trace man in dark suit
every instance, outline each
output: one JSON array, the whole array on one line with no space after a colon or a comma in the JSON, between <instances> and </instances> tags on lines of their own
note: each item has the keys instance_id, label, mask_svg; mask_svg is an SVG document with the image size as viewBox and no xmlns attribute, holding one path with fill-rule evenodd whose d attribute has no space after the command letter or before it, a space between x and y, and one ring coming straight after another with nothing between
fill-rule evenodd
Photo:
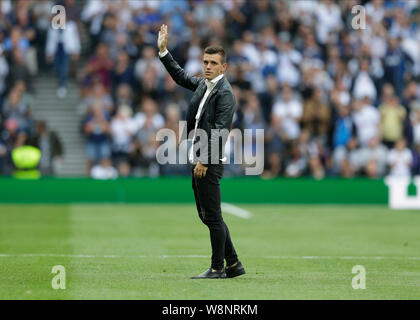
<instances>
[{"instance_id":1,"label":"man in dark suit","mask_svg":"<svg viewBox=\"0 0 420 320\"><path fill-rule=\"evenodd\" d=\"M178 65L166 48L168 36L166 25L162 25L159 34L158 40L159 56L166 69L177 84L190 90L194 91L187 113L187 134L193 133L193 143L189 153L189 160L192 165L192 183L198 215L203 223L209 227L212 250L211 267L200 275L193 277L193 279L234 277L245 274L245 270L238 258L231 240L229 230L222 218L221 206L220 181L223 175L223 168L224 145L231 127L235 104L235 100L232 88L224 74L227 67L225 50L219 46L208 47L204 50L203 63L205 78L201 78L190 76ZM207 139L202 139L201 134L198 143L196 139L199 129L205 132ZM223 266L226 259L226 268ZM222 143L218 143L221 137Z\"/></svg>"}]
</instances>

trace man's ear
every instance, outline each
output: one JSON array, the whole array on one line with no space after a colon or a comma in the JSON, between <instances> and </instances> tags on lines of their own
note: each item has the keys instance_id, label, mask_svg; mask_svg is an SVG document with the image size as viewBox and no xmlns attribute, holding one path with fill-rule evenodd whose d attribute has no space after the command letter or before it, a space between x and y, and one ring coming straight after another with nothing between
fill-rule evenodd
<instances>
[{"instance_id":1,"label":"man's ear","mask_svg":"<svg viewBox=\"0 0 420 320\"><path fill-rule=\"evenodd\" d=\"M227 63L225 63L221 66L223 66L224 73L226 71L227 67Z\"/></svg>"}]
</instances>

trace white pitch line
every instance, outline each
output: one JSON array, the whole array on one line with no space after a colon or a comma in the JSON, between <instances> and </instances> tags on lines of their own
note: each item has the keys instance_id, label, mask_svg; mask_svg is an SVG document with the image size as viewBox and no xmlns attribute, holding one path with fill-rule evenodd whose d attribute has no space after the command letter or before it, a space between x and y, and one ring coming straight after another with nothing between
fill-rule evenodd
<instances>
[{"instance_id":1,"label":"white pitch line","mask_svg":"<svg viewBox=\"0 0 420 320\"><path fill-rule=\"evenodd\" d=\"M229 213L238 217L246 219L250 219L252 217L252 213L246 210L228 203L222 202L221 204L221 208L223 212Z\"/></svg>"},{"instance_id":2,"label":"white pitch line","mask_svg":"<svg viewBox=\"0 0 420 320\"><path fill-rule=\"evenodd\" d=\"M393 256L266 256L262 258L271 259L292 259L325 260L338 259L343 260L420 260L420 257L413 257Z\"/></svg>"},{"instance_id":3,"label":"white pitch line","mask_svg":"<svg viewBox=\"0 0 420 320\"><path fill-rule=\"evenodd\" d=\"M88 258L95 259L99 258L116 259L126 258L147 259L152 259L159 258L163 259L178 258L209 258L209 255L102 255L80 254L56 254L30 253L28 254L0 254L0 258L21 257L53 257L76 258ZM420 257L386 256L258 256L250 257L247 258L266 259L279 259L286 260L284 259L311 260L330 260L334 259L345 260L420 260Z\"/></svg>"}]
</instances>

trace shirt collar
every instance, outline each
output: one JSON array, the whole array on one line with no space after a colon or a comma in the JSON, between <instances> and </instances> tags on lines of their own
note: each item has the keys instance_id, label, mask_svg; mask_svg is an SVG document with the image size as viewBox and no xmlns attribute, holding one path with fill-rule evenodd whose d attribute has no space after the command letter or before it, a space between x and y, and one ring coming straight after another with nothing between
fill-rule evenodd
<instances>
[{"instance_id":1,"label":"shirt collar","mask_svg":"<svg viewBox=\"0 0 420 320\"><path fill-rule=\"evenodd\" d=\"M209 81L210 80L206 79L206 85L209 86L209 85L212 86L216 85L219 80L223 78L224 74L220 74L220 75L216 77Z\"/></svg>"}]
</instances>

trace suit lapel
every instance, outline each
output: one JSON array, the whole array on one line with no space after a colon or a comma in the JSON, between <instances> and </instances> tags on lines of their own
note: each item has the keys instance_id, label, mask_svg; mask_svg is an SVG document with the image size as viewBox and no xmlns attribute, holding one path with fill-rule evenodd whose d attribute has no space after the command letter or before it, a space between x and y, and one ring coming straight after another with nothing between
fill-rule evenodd
<instances>
[{"instance_id":1,"label":"suit lapel","mask_svg":"<svg viewBox=\"0 0 420 320\"><path fill-rule=\"evenodd\" d=\"M197 88L195 94L195 96L196 94L198 99L194 99L197 101L194 104L190 105L190 107L188 111L188 115L187 119L192 118L190 119L195 118L200 102L202 98L205 93L206 89L205 81L202 81Z\"/></svg>"},{"instance_id":2,"label":"suit lapel","mask_svg":"<svg viewBox=\"0 0 420 320\"><path fill-rule=\"evenodd\" d=\"M222 84L225 79L225 76L223 76L223 78L218 81L218 82L209 95L206 100L203 106L203 108L200 114L198 121L200 121L209 103L211 98L217 93Z\"/></svg>"}]
</instances>

